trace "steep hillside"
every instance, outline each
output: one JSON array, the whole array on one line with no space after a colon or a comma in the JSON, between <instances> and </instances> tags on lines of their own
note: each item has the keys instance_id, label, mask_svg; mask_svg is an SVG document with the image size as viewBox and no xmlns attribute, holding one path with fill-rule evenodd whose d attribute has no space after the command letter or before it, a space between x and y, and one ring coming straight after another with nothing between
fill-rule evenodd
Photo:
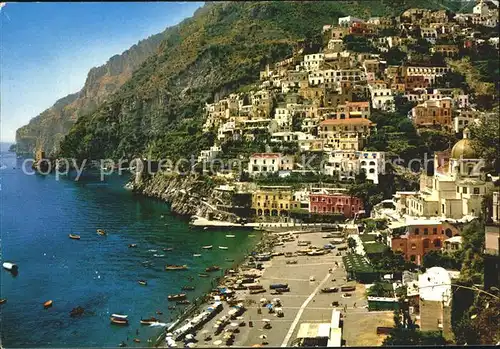
<instances>
[{"instance_id":1,"label":"steep hillside","mask_svg":"<svg viewBox=\"0 0 500 349\"><path fill-rule=\"evenodd\" d=\"M120 90L94 112L79 119L61 145L61 155L75 158L130 157L142 154L153 158L176 157L190 155L212 142L212 137L200 131L204 103L227 93L240 86L244 86L258 79L258 72L269 62L276 61L290 55L300 39L316 37L324 24L333 23L339 16L350 15L360 16L395 15L410 7L440 8L441 4L429 1L384 0L380 1L253 2L209 3L197 11L193 17L184 21L174 28L172 34L162 44L158 53L148 59L145 63Z\"/></svg>"},{"instance_id":2,"label":"steep hillside","mask_svg":"<svg viewBox=\"0 0 500 349\"><path fill-rule=\"evenodd\" d=\"M160 44L167 34L168 30L166 32L154 35L140 42L121 54L111 57L106 64L99 67L93 68L89 71L85 84L81 91L67 96L58 100L53 106L34 118L26 125L16 131L16 141L18 145L18 152L31 153L37 145L42 146L46 152L52 152L58 148L59 143L80 116L94 111L98 105L104 101L106 97L116 91L132 76L132 72L142 64L146 58L156 52Z\"/></svg>"}]
</instances>

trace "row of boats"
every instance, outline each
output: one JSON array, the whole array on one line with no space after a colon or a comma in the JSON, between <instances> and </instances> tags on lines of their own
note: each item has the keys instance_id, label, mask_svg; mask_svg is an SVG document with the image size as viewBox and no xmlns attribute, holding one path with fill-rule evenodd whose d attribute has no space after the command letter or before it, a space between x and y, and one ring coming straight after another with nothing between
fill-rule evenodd
<instances>
[{"instance_id":1,"label":"row of boats","mask_svg":"<svg viewBox=\"0 0 500 349\"><path fill-rule=\"evenodd\" d=\"M76 234L69 234L69 238L75 240L80 240L81 238L81 236ZM97 234L101 236L106 236L107 234L104 230L100 229L97 229Z\"/></svg>"},{"instance_id":2,"label":"row of boats","mask_svg":"<svg viewBox=\"0 0 500 349\"><path fill-rule=\"evenodd\" d=\"M207 246L202 246L202 249L211 250L213 247L213 245L205 245ZM219 249L223 250L227 250L229 248L226 246L218 246Z\"/></svg>"}]
</instances>

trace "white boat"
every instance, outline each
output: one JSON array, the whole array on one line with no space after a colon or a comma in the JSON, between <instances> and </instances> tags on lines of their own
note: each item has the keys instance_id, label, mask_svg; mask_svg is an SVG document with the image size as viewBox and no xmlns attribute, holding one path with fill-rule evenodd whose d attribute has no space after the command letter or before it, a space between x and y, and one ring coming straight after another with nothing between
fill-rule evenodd
<instances>
[{"instance_id":1,"label":"white boat","mask_svg":"<svg viewBox=\"0 0 500 349\"><path fill-rule=\"evenodd\" d=\"M213 245L208 245L206 246L201 247L204 249L212 249Z\"/></svg>"},{"instance_id":2,"label":"white boat","mask_svg":"<svg viewBox=\"0 0 500 349\"><path fill-rule=\"evenodd\" d=\"M227 250L229 248L226 246L219 246L219 249L223 250Z\"/></svg>"},{"instance_id":3,"label":"white boat","mask_svg":"<svg viewBox=\"0 0 500 349\"><path fill-rule=\"evenodd\" d=\"M234 238L235 236L236 235L229 234L225 236L228 238Z\"/></svg>"},{"instance_id":4,"label":"white boat","mask_svg":"<svg viewBox=\"0 0 500 349\"><path fill-rule=\"evenodd\" d=\"M193 254L193 257L201 257L201 254Z\"/></svg>"},{"instance_id":5,"label":"white boat","mask_svg":"<svg viewBox=\"0 0 500 349\"><path fill-rule=\"evenodd\" d=\"M121 319L127 319L128 317L128 315L114 314L112 314L111 317Z\"/></svg>"},{"instance_id":6,"label":"white boat","mask_svg":"<svg viewBox=\"0 0 500 349\"><path fill-rule=\"evenodd\" d=\"M148 252L154 252L154 253L158 251L155 249L149 249Z\"/></svg>"},{"instance_id":7,"label":"white boat","mask_svg":"<svg viewBox=\"0 0 500 349\"><path fill-rule=\"evenodd\" d=\"M152 256L157 257L163 257L166 255L162 254L155 254Z\"/></svg>"},{"instance_id":8,"label":"white boat","mask_svg":"<svg viewBox=\"0 0 500 349\"><path fill-rule=\"evenodd\" d=\"M19 267L15 264L10 262L4 262L2 266L3 266L3 268L9 271L11 271L16 269Z\"/></svg>"}]
</instances>

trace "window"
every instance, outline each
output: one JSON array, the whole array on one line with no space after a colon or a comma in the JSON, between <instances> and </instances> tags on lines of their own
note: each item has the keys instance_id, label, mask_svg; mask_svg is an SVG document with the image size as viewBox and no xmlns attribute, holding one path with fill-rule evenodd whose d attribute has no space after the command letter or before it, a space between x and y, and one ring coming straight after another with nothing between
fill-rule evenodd
<instances>
[{"instance_id":1,"label":"window","mask_svg":"<svg viewBox=\"0 0 500 349\"><path fill-rule=\"evenodd\" d=\"M428 228L424 228L424 232L423 230L424 235L428 235Z\"/></svg>"},{"instance_id":2,"label":"window","mask_svg":"<svg viewBox=\"0 0 500 349\"><path fill-rule=\"evenodd\" d=\"M480 188L476 187L474 188L473 189L473 193L476 194L480 194Z\"/></svg>"},{"instance_id":3,"label":"window","mask_svg":"<svg viewBox=\"0 0 500 349\"><path fill-rule=\"evenodd\" d=\"M437 228L433 228L433 234L436 235L437 233Z\"/></svg>"},{"instance_id":4,"label":"window","mask_svg":"<svg viewBox=\"0 0 500 349\"><path fill-rule=\"evenodd\" d=\"M463 187L462 192L462 193L467 194L467 187Z\"/></svg>"},{"instance_id":5,"label":"window","mask_svg":"<svg viewBox=\"0 0 500 349\"><path fill-rule=\"evenodd\" d=\"M414 233L415 235L419 235L419 228L415 228Z\"/></svg>"},{"instance_id":6,"label":"window","mask_svg":"<svg viewBox=\"0 0 500 349\"><path fill-rule=\"evenodd\" d=\"M441 240L437 239L435 239L434 242L434 246L437 247L441 247Z\"/></svg>"}]
</instances>

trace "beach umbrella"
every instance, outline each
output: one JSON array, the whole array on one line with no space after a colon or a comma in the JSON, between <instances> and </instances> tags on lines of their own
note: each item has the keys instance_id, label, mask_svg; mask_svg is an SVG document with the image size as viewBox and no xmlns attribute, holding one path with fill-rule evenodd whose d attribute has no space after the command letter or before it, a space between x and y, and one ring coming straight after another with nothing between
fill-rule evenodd
<instances>
[{"instance_id":1,"label":"beach umbrella","mask_svg":"<svg viewBox=\"0 0 500 349\"><path fill-rule=\"evenodd\" d=\"M213 346L214 345L218 346L222 344L224 342L221 340L217 340L213 342Z\"/></svg>"},{"instance_id":2,"label":"beach umbrella","mask_svg":"<svg viewBox=\"0 0 500 349\"><path fill-rule=\"evenodd\" d=\"M232 327L238 327L239 325L240 324L234 322L229 325Z\"/></svg>"},{"instance_id":3,"label":"beach umbrella","mask_svg":"<svg viewBox=\"0 0 500 349\"><path fill-rule=\"evenodd\" d=\"M188 346L186 347L193 348L197 346L196 343L192 342L189 343L185 345Z\"/></svg>"},{"instance_id":4,"label":"beach umbrella","mask_svg":"<svg viewBox=\"0 0 500 349\"><path fill-rule=\"evenodd\" d=\"M210 333L210 331L206 329L201 332L202 334L206 334Z\"/></svg>"},{"instance_id":5,"label":"beach umbrella","mask_svg":"<svg viewBox=\"0 0 500 349\"><path fill-rule=\"evenodd\" d=\"M195 337L191 334L188 334L184 337L189 340L190 340L194 338Z\"/></svg>"},{"instance_id":6,"label":"beach umbrella","mask_svg":"<svg viewBox=\"0 0 500 349\"><path fill-rule=\"evenodd\" d=\"M261 339L267 339L267 336L263 334L258 337Z\"/></svg>"},{"instance_id":7,"label":"beach umbrella","mask_svg":"<svg viewBox=\"0 0 500 349\"><path fill-rule=\"evenodd\" d=\"M262 344L255 344L253 345L251 346L253 347L263 347Z\"/></svg>"},{"instance_id":8,"label":"beach umbrella","mask_svg":"<svg viewBox=\"0 0 500 349\"><path fill-rule=\"evenodd\" d=\"M269 322L272 320L268 319L262 319L263 322Z\"/></svg>"}]
</instances>

